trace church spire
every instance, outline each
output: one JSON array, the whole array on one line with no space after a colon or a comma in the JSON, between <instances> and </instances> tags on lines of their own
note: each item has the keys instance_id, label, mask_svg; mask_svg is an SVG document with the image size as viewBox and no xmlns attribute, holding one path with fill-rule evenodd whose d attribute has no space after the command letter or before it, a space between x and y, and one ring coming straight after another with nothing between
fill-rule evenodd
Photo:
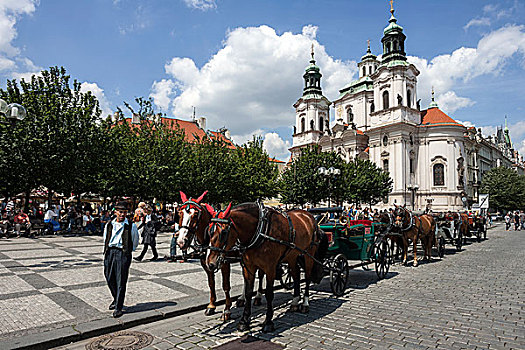
<instances>
[{"instance_id":1,"label":"church spire","mask_svg":"<svg viewBox=\"0 0 525 350\"><path fill-rule=\"evenodd\" d=\"M305 82L305 85L303 91L303 96L310 94L317 94L322 95L321 80L322 74L320 73L320 69L316 64L314 53L314 45L312 42L311 51L311 58L309 66L305 70L303 77Z\"/></svg>"},{"instance_id":2,"label":"church spire","mask_svg":"<svg viewBox=\"0 0 525 350\"><path fill-rule=\"evenodd\" d=\"M393 0L390 0L390 10L391 16L389 20L389 24L384 30L384 35L382 39L383 47L383 51L382 62L385 63L395 60L398 61L406 61L406 54L404 48L404 42L406 37L403 33L403 28L397 24L397 20L394 16Z\"/></svg>"},{"instance_id":3,"label":"church spire","mask_svg":"<svg viewBox=\"0 0 525 350\"><path fill-rule=\"evenodd\" d=\"M433 108L439 108L438 105L435 100L434 93L434 88L432 85L432 99L430 104L428 108L428 109Z\"/></svg>"}]
</instances>

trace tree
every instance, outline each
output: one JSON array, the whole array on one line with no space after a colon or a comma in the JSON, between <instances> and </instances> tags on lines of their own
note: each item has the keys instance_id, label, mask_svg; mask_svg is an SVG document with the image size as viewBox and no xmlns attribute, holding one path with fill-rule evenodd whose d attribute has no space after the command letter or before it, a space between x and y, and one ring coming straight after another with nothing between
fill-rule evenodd
<instances>
[{"instance_id":1,"label":"tree","mask_svg":"<svg viewBox=\"0 0 525 350\"><path fill-rule=\"evenodd\" d=\"M489 200L491 206L499 210L513 210L525 207L525 176L517 174L517 172L512 169L504 167L496 167L484 173L480 189L480 193L488 193L490 196Z\"/></svg>"},{"instance_id":2,"label":"tree","mask_svg":"<svg viewBox=\"0 0 525 350\"><path fill-rule=\"evenodd\" d=\"M364 160L357 158L354 162L346 163L344 174L346 191L345 193L345 201L358 203L361 202L369 204L376 204L388 195L392 188L392 180L387 172L380 168L370 160Z\"/></svg>"},{"instance_id":3,"label":"tree","mask_svg":"<svg viewBox=\"0 0 525 350\"><path fill-rule=\"evenodd\" d=\"M12 128L2 128L0 166L1 187L7 195L23 191L27 193L41 184L50 190L67 194L74 192L79 193L92 187L98 164L97 153L103 145L98 142L103 141L99 105L97 100L90 92L84 93L80 91L80 83L75 80L70 84L71 79L63 67L52 67L48 70L43 70L39 76L33 75L29 83L22 79L19 84L16 80L7 80L7 90L0 89L0 97L11 103L15 102L23 105L27 110L27 117Z\"/></svg>"}]
</instances>

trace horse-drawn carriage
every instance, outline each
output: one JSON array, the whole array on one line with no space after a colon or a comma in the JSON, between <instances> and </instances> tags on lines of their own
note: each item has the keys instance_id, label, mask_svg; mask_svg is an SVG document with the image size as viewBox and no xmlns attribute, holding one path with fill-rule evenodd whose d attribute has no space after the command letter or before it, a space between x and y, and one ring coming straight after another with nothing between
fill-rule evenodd
<instances>
[{"instance_id":1,"label":"horse-drawn carriage","mask_svg":"<svg viewBox=\"0 0 525 350\"><path fill-rule=\"evenodd\" d=\"M437 225L436 235L438 256L441 258L444 256L445 244L450 244L455 246L457 251L460 251L462 246L463 240L463 236L461 228L462 223L459 215L455 216L450 213L433 213L432 215Z\"/></svg>"},{"instance_id":2,"label":"horse-drawn carriage","mask_svg":"<svg viewBox=\"0 0 525 350\"><path fill-rule=\"evenodd\" d=\"M468 230L471 236L473 237L475 236L478 242L480 242L482 238L486 239L487 232L486 221L486 217L482 215L474 214L470 214L468 218Z\"/></svg>"},{"instance_id":3,"label":"horse-drawn carriage","mask_svg":"<svg viewBox=\"0 0 525 350\"><path fill-rule=\"evenodd\" d=\"M384 278L389 270L392 258L389 240L381 228L384 223L375 223L369 220L347 220L341 207L335 208L314 208L309 210L315 217L320 227L326 234L329 242L327 255L323 262L325 273L329 274L331 290L335 295L339 296L343 294L349 278L349 268L363 267L374 262L376 272L379 279ZM351 265L347 261L360 261Z\"/></svg>"}]
</instances>

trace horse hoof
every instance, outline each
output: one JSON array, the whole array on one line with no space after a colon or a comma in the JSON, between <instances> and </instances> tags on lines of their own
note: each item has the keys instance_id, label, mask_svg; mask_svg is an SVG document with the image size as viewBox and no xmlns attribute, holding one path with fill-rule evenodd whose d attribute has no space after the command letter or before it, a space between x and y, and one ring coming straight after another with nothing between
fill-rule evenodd
<instances>
[{"instance_id":1,"label":"horse hoof","mask_svg":"<svg viewBox=\"0 0 525 350\"><path fill-rule=\"evenodd\" d=\"M256 306L261 306L262 304L261 298L255 298L253 302L253 305Z\"/></svg>"},{"instance_id":2,"label":"horse hoof","mask_svg":"<svg viewBox=\"0 0 525 350\"><path fill-rule=\"evenodd\" d=\"M250 329L249 324L242 321L240 321L237 326L237 330L241 332L244 332L249 330Z\"/></svg>"},{"instance_id":3,"label":"horse hoof","mask_svg":"<svg viewBox=\"0 0 525 350\"><path fill-rule=\"evenodd\" d=\"M224 322L226 322L230 320L231 318L231 313L229 312L223 312L222 317L221 315L221 320Z\"/></svg>"},{"instance_id":4,"label":"horse hoof","mask_svg":"<svg viewBox=\"0 0 525 350\"><path fill-rule=\"evenodd\" d=\"M262 330L263 333L270 333L275 331L275 328L273 322L270 321L270 322L264 324Z\"/></svg>"},{"instance_id":5,"label":"horse hoof","mask_svg":"<svg viewBox=\"0 0 525 350\"><path fill-rule=\"evenodd\" d=\"M216 311L216 309L214 308L207 308L205 311L205 315L208 316L214 315Z\"/></svg>"},{"instance_id":6,"label":"horse hoof","mask_svg":"<svg viewBox=\"0 0 525 350\"><path fill-rule=\"evenodd\" d=\"M292 305L290 306L290 310L291 312L295 312L299 311L299 305Z\"/></svg>"},{"instance_id":7,"label":"horse hoof","mask_svg":"<svg viewBox=\"0 0 525 350\"><path fill-rule=\"evenodd\" d=\"M416 261L414 261L413 266L413 267L417 267L418 266L418 262Z\"/></svg>"},{"instance_id":8,"label":"horse hoof","mask_svg":"<svg viewBox=\"0 0 525 350\"><path fill-rule=\"evenodd\" d=\"M300 312L305 314L308 313L309 313L309 306L301 305L300 310Z\"/></svg>"},{"instance_id":9,"label":"horse hoof","mask_svg":"<svg viewBox=\"0 0 525 350\"><path fill-rule=\"evenodd\" d=\"M236 307L244 307L245 305L245 300L239 299L236 302Z\"/></svg>"}]
</instances>

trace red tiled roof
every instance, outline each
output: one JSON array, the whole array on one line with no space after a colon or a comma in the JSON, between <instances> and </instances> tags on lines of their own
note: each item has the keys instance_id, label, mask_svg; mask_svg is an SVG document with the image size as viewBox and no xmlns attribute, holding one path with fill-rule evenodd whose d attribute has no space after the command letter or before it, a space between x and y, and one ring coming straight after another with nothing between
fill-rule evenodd
<instances>
[{"instance_id":1,"label":"red tiled roof","mask_svg":"<svg viewBox=\"0 0 525 350\"><path fill-rule=\"evenodd\" d=\"M225 142L227 148L234 149L236 148L232 141L227 138L224 134L225 133L214 131L209 132L218 140Z\"/></svg>"},{"instance_id":2,"label":"red tiled roof","mask_svg":"<svg viewBox=\"0 0 525 350\"><path fill-rule=\"evenodd\" d=\"M443 112L438 108L430 108L421 112L422 122L421 127L440 126L448 125L457 126L464 126L457 122Z\"/></svg>"},{"instance_id":3,"label":"red tiled roof","mask_svg":"<svg viewBox=\"0 0 525 350\"><path fill-rule=\"evenodd\" d=\"M271 162L278 163L283 163L283 164L286 162L276 159L277 158L273 158L269 157L269 159Z\"/></svg>"},{"instance_id":4,"label":"red tiled roof","mask_svg":"<svg viewBox=\"0 0 525 350\"><path fill-rule=\"evenodd\" d=\"M371 147L367 147L364 151L364 152L368 153L370 148Z\"/></svg>"}]
</instances>

